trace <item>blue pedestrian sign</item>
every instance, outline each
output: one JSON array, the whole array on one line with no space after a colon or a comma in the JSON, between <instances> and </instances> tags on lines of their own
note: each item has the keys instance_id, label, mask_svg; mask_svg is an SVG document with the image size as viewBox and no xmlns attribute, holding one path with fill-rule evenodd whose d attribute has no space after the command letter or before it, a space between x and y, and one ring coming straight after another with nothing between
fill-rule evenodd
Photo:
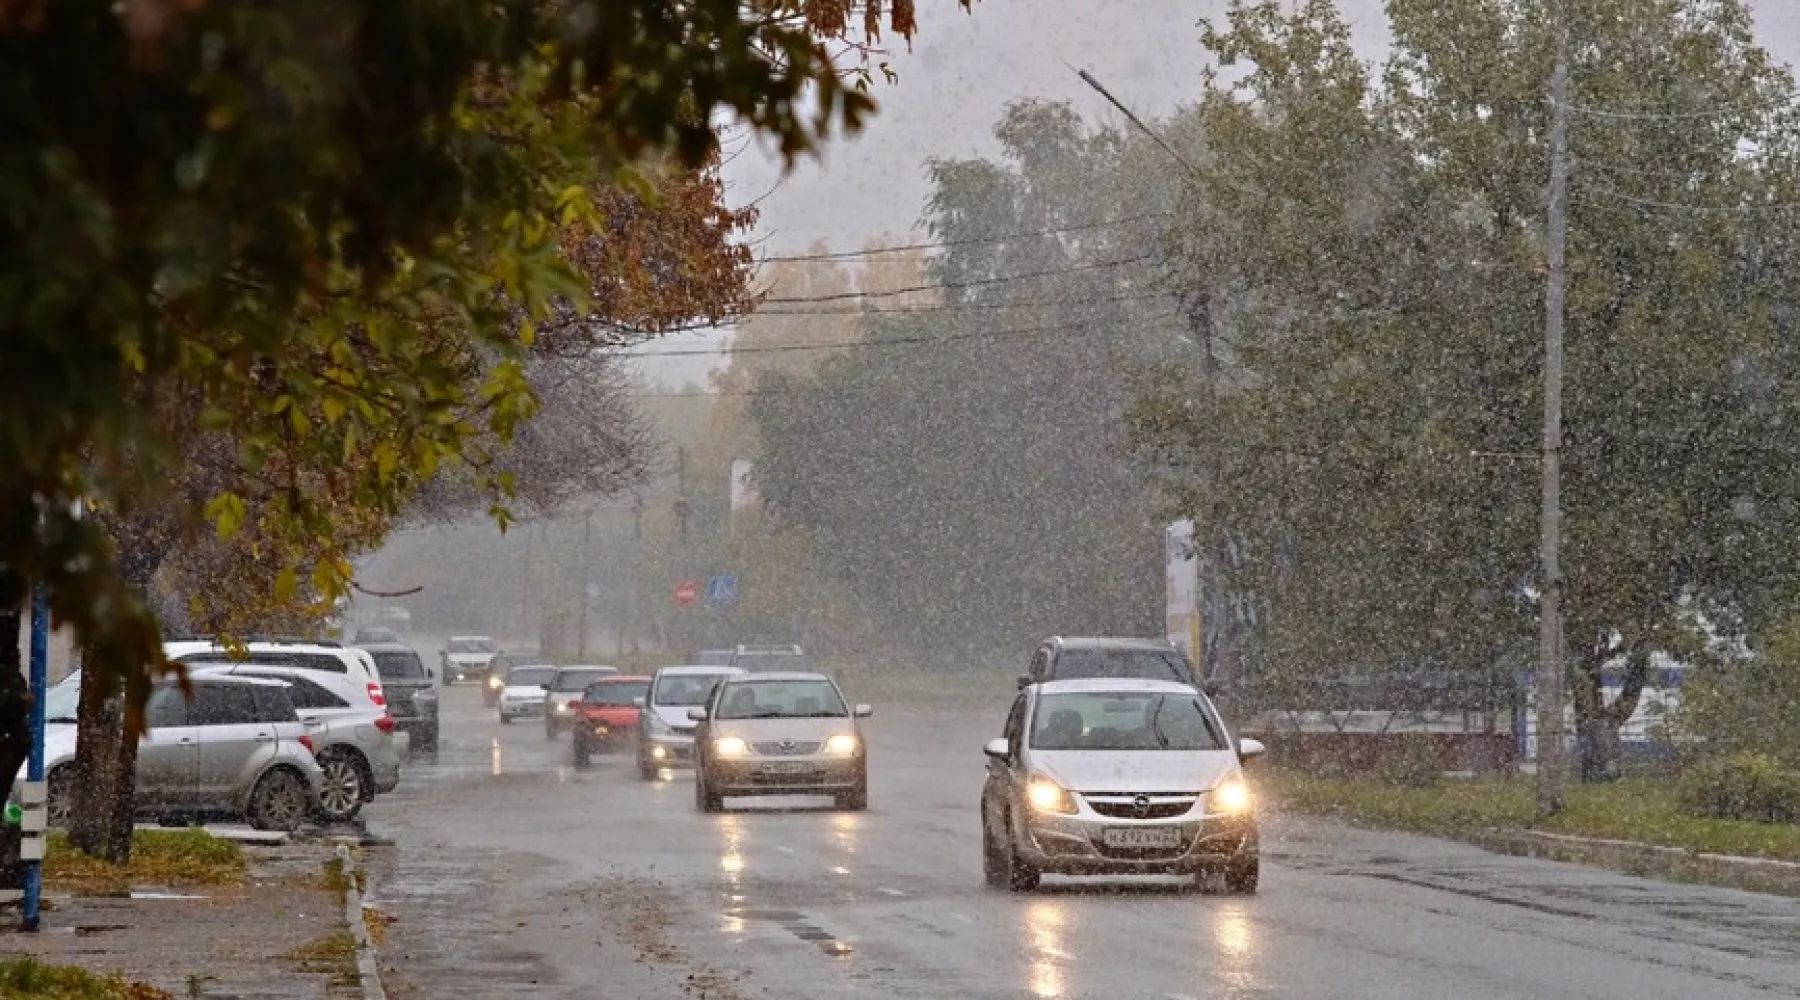
<instances>
[{"instance_id":1,"label":"blue pedestrian sign","mask_svg":"<svg viewBox=\"0 0 1800 1000\"><path fill-rule=\"evenodd\" d=\"M706 601L709 605L727 607L737 605L739 598L738 583L734 575L711 576L707 582Z\"/></svg>"}]
</instances>

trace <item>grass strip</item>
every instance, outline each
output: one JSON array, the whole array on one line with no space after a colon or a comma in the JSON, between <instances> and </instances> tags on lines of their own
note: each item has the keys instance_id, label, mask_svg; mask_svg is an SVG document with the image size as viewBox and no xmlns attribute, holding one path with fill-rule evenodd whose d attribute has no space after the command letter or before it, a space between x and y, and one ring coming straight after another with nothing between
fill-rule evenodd
<instances>
[{"instance_id":1,"label":"grass strip","mask_svg":"<svg viewBox=\"0 0 1800 1000\"><path fill-rule=\"evenodd\" d=\"M29 997L38 1000L174 1000L172 994L144 984L130 982L117 975L98 975L79 968L45 964L29 957L0 960L0 1000Z\"/></svg>"},{"instance_id":2,"label":"grass strip","mask_svg":"<svg viewBox=\"0 0 1800 1000\"><path fill-rule=\"evenodd\" d=\"M50 882L94 883L235 885L244 881L246 865L240 845L196 829L176 830L135 830L130 863L120 866L87 855L73 848L62 831L52 831L48 837L44 874Z\"/></svg>"}]
</instances>

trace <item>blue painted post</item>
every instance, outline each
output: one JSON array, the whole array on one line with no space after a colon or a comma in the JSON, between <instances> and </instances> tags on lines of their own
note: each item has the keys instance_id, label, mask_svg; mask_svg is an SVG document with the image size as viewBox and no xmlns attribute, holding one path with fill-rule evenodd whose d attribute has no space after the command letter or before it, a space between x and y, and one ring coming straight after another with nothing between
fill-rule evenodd
<instances>
[{"instance_id":1,"label":"blue painted post","mask_svg":"<svg viewBox=\"0 0 1800 1000\"><path fill-rule=\"evenodd\" d=\"M33 933L39 929L39 923L47 813L45 778L45 701L47 694L49 615L46 588L39 584L33 591L29 670L29 682L32 700L30 718L33 741L27 764L26 782L23 789L23 814L21 820L21 858L25 863L23 891L23 930Z\"/></svg>"}]
</instances>

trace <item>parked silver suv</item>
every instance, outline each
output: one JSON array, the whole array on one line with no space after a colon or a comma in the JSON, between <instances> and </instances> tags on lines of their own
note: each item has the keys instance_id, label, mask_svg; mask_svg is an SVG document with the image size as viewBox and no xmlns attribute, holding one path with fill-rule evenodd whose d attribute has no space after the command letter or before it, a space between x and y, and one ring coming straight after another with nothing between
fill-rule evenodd
<instances>
[{"instance_id":1,"label":"parked silver suv","mask_svg":"<svg viewBox=\"0 0 1800 1000\"><path fill-rule=\"evenodd\" d=\"M316 806L322 776L309 737L284 683L256 678L197 674L191 678L193 694L191 702L172 683L156 687L145 709L150 730L141 740L137 763L137 809L152 816L190 818L216 815L245 818L257 829L291 831L298 828ZM76 726L62 726L47 733L45 757L50 819L53 825L65 823L73 796Z\"/></svg>"}]
</instances>

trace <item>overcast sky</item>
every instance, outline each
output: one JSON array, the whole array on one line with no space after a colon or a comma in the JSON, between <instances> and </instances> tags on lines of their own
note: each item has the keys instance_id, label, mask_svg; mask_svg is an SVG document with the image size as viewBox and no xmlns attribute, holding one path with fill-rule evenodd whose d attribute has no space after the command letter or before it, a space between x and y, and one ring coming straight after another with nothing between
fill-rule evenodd
<instances>
[{"instance_id":1,"label":"overcast sky","mask_svg":"<svg viewBox=\"0 0 1800 1000\"><path fill-rule=\"evenodd\" d=\"M748 150L727 165L731 199L739 204L758 199L762 212L758 235L763 253L796 252L819 240L851 250L877 238L902 239L916 226L928 191L924 165L930 158L983 156L997 149L990 132L1007 102L1027 97L1070 101L1093 120L1118 121L1117 114L1077 78L1069 66L1091 70L1116 96L1141 114L1158 117L1197 99L1204 57L1197 25L1204 18L1221 17L1228 0L977 0L973 14L964 14L955 0L919 0L921 30L911 50L892 53L899 83L876 87L881 113L861 136L835 142L818 162L805 162L789 173L766 150ZM1800 59L1800 0L1752 0L1762 41L1777 58L1791 65ZM1340 0L1362 57L1372 61L1383 59L1388 39L1382 0ZM689 358L643 362L645 373L666 383L702 378L711 362ZM670 349L719 342L716 336L692 335L660 342Z\"/></svg>"}]
</instances>

